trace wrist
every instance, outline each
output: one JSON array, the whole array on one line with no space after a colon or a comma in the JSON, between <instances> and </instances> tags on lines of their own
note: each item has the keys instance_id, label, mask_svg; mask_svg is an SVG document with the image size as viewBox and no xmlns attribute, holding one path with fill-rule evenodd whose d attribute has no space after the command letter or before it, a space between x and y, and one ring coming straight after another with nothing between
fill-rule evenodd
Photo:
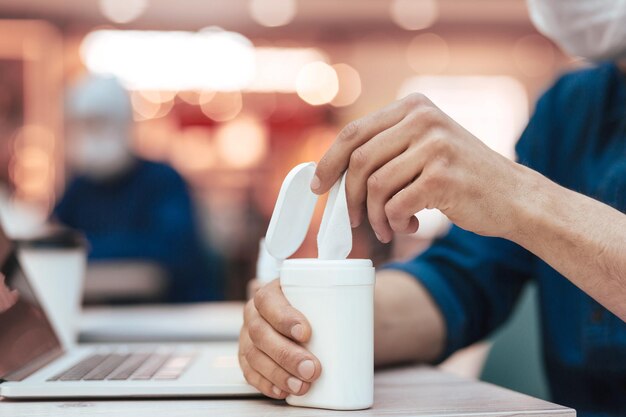
<instances>
[{"instance_id":1,"label":"wrist","mask_svg":"<svg viewBox=\"0 0 626 417\"><path fill-rule=\"evenodd\" d=\"M555 202L559 201L560 187L539 173L521 164L516 164L516 185L514 195L512 199L511 216L511 226L507 234L503 237L528 248L529 242L536 242L540 232L545 229L542 225L551 217Z\"/></svg>"}]
</instances>

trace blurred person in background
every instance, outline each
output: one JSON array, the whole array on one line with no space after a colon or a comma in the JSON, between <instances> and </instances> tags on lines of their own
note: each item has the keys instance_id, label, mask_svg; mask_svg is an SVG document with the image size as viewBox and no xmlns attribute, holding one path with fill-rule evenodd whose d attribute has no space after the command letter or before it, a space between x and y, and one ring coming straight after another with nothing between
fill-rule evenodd
<instances>
[{"instance_id":1,"label":"blurred person in background","mask_svg":"<svg viewBox=\"0 0 626 417\"><path fill-rule=\"evenodd\" d=\"M128 93L116 79L96 76L87 76L70 89L67 100L67 119L68 125L67 158L70 169L75 175L68 185L64 194L54 210L54 215L59 222L84 232L90 244L89 261L117 260L154 262L164 269L168 277L167 301L177 302L213 300L222 298L221 287L216 258L199 234L200 230L188 188L181 176L172 168L164 164L145 161L136 157L131 149L131 139L133 124L132 108Z\"/></svg>"},{"instance_id":2,"label":"blurred person in background","mask_svg":"<svg viewBox=\"0 0 626 417\"><path fill-rule=\"evenodd\" d=\"M414 233L419 225L413 214L425 208L440 208L455 225L446 236L436 241L427 251L409 262L393 264L378 272L375 299L375 360L378 365L410 361L440 362L455 351L486 337L509 317L524 284L531 279L538 283L543 337L543 355L553 401L575 408L580 416L626 414L626 156L626 1L529 0L530 14L537 28L573 55L584 57L597 64L563 76L539 99L534 114L517 145L518 163L502 157L447 116L423 95L414 94L346 126L320 162L310 188L318 194L326 192L347 168L346 191L352 226L368 220L381 242L389 242L395 233ZM311 328L302 314L289 306L276 280L258 290L254 298L247 304L240 339L240 363L247 380L273 399L304 394L324 369L317 359L300 344L311 338Z\"/></svg>"}]
</instances>

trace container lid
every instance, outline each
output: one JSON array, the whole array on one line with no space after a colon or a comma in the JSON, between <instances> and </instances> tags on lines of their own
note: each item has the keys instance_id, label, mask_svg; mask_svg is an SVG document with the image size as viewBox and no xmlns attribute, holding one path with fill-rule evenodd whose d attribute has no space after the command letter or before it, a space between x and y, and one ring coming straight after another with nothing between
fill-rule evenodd
<instances>
[{"instance_id":1,"label":"container lid","mask_svg":"<svg viewBox=\"0 0 626 417\"><path fill-rule=\"evenodd\" d=\"M284 287L288 286L301 287L323 287L352 286L373 285L375 281L375 272L371 260L367 259L344 259L340 260L302 259L289 259L284 262L281 268L280 284Z\"/></svg>"},{"instance_id":2,"label":"container lid","mask_svg":"<svg viewBox=\"0 0 626 417\"><path fill-rule=\"evenodd\" d=\"M15 239L14 241L18 248L23 249L62 249L85 248L88 246L86 238L82 233L74 229L62 227L54 227L48 229L41 234L27 238Z\"/></svg>"},{"instance_id":3,"label":"container lid","mask_svg":"<svg viewBox=\"0 0 626 417\"><path fill-rule=\"evenodd\" d=\"M265 243L268 252L275 258L279 260L287 259L300 247L306 236L318 197L310 189L310 183L315 173L316 164L312 162L298 164L288 174L282 184L266 234Z\"/></svg>"}]
</instances>

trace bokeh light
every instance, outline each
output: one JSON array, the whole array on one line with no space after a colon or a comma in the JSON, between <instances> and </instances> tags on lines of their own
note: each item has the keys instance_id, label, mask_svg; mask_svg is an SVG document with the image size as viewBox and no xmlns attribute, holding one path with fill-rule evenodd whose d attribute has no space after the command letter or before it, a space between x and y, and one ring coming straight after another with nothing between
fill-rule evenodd
<instances>
[{"instance_id":1,"label":"bokeh light","mask_svg":"<svg viewBox=\"0 0 626 417\"><path fill-rule=\"evenodd\" d=\"M213 29L196 32L168 31L143 31L99 30L89 33L81 44L81 58L89 70L95 73L116 75L130 90L156 90L171 91L194 90L210 90L233 91L246 87L253 80L256 70L256 61L255 50L251 41L240 33Z\"/></svg>"},{"instance_id":2,"label":"bokeh light","mask_svg":"<svg viewBox=\"0 0 626 417\"><path fill-rule=\"evenodd\" d=\"M515 44L513 50L513 60L518 69L525 75L532 77L540 77L545 76L551 72L554 66L556 60L554 48L550 42L542 36L536 34L532 34L520 38Z\"/></svg>"},{"instance_id":3,"label":"bokeh light","mask_svg":"<svg viewBox=\"0 0 626 417\"><path fill-rule=\"evenodd\" d=\"M266 120L273 116L277 108L277 98L275 93L247 93L243 111L255 114L260 120Z\"/></svg>"},{"instance_id":4,"label":"bokeh light","mask_svg":"<svg viewBox=\"0 0 626 417\"><path fill-rule=\"evenodd\" d=\"M162 118L149 119L135 125L135 131L133 137L133 149L143 158L159 161L163 161L167 160L173 151L175 139L178 137L180 127L175 119L167 117Z\"/></svg>"},{"instance_id":5,"label":"bokeh light","mask_svg":"<svg viewBox=\"0 0 626 417\"><path fill-rule=\"evenodd\" d=\"M292 21L295 16L297 9L297 5L295 0L250 0L249 7L251 16L258 24L268 27L276 27L286 25Z\"/></svg>"},{"instance_id":6,"label":"bokeh light","mask_svg":"<svg viewBox=\"0 0 626 417\"><path fill-rule=\"evenodd\" d=\"M240 92L216 92L207 102L201 102L201 110L205 115L215 121L222 122L232 120L241 112L243 104L242 101L242 96Z\"/></svg>"},{"instance_id":7,"label":"bokeh light","mask_svg":"<svg viewBox=\"0 0 626 417\"><path fill-rule=\"evenodd\" d=\"M515 158L514 146L528 120L528 96L524 87L517 79L509 76L441 76L430 75L426 76L417 76L407 79L400 88L398 98L403 97L413 92L419 92L424 94L445 113L494 150L509 158Z\"/></svg>"},{"instance_id":8,"label":"bokeh light","mask_svg":"<svg viewBox=\"0 0 626 417\"><path fill-rule=\"evenodd\" d=\"M201 105L209 103L215 96L216 92L212 90L204 90L199 93L199 94L197 98L197 103L195 104Z\"/></svg>"},{"instance_id":9,"label":"bokeh light","mask_svg":"<svg viewBox=\"0 0 626 417\"><path fill-rule=\"evenodd\" d=\"M348 106L354 103L359 97L361 93L361 79L358 71L349 65L344 63L340 63L332 66L336 73L338 78L339 88L337 94L331 101L331 105L338 107Z\"/></svg>"},{"instance_id":10,"label":"bokeh light","mask_svg":"<svg viewBox=\"0 0 626 417\"><path fill-rule=\"evenodd\" d=\"M224 163L230 167L238 169L249 168L256 166L265 157L268 147L268 132L264 124L254 117L248 115L244 115L219 127L215 133L215 147L218 155Z\"/></svg>"},{"instance_id":11,"label":"bokeh light","mask_svg":"<svg viewBox=\"0 0 626 417\"><path fill-rule=\"evenodd\" d=\"M164 103L173 100L177 93L173 91L167 91L147 90L143 90L138 93L145 99L154 103Z\"/></svg>"},{"instance_id":12,"label":"bokeh light","mask_svg":"<svg viewBox=\"0 0 626 417\"><path fill-rule=\"evenodd\" d=\"M142 95L138 92L131 92L131 102L133 110L134 120L139 121L149 119L154 117L159 111L160 107L160 103L158 103L148 100Z\"/></svg>"},{"instance_id":13,"label":"bokeh light","mask_svg":"<svg viewBox=\"0 0 626 417\"><path fill-rule=\"evenodd\" d=\"M303 48L290 46L288 47L260 47L256 48L256 74L254 80L246 89L247 91L266 92L277 92L290 93L295 92L296 80L300 71L306 64L319 61L328 62L328 58L324 52L317 48Z\"/></svg>"},{"instance_id":14,"label":"bokeh light","mask_svg":"<svg viewBox=\"0 0 626 417\"><path fill-rule=\"evenodd\" d=\"M298 96L311 105L320 105L328 103L337 95L339 86L337 74L331 66L323 62L319 61L304 65L297 76L296 83L296 89Z\"/></svg>"},{"instance_id":15,"label":"bokeh light","mask_svg":"<svg viewBox=\"0 0 626 417\"><path fill-rule=\"evenodd\" d=\"M141 16L148 6L148 0L99 0L98 5L100 10L103 15L113 22L122 24L131 22Z\"/></svg>"},{"instance_id":16,"label":"bokeh light","mask_svg":"<svg viewBox=\"0 0 626 417\"><path fill-rule=\"evenodd\" d=\"M425 74L436 74L444 72L448 67L450 60L450 54L447 42L441 37L433 33L425 33L416 36L412 39L407 48L406 53L407 62L413 71Z\"/></svg>"},{"instance_id":17,"label":"bokeh light","mask_svg":"<svg viewBox=\"0 0 626 417\"><path fill-rule=\"evenodd\" d=\"M201 92L200 92L193 90L187 90L183 91L180 91L177 93L177 97L187 104L195 105L199 105L200 103L200 98Z\"/></svg>"},{"instance_id":18,"label":"bokeh light","mask_svg":"<svg viewBox=\"0 0 626 417\"><path fill-rule=\"evenodd\" d=\"M390 11L392 20L400 27L407 30L418 30L427 28L434 24L438 17L438 6L436 0L392 0Z\"/></svg>"},{"instance_id":19,"label":"bokeh light","mask_svg":"<svg viewBox=\"0 0 626 417\"><path fill-rule=\"evenodd\" d=\"M33 146L25 146L17 150L13 160L11 174L13 180L21 192L25 194L46 194L50 185L48 177L51 171L52 166L52 162L46 152L41 148Z\"/></svg>"},{"instance_id":20,"label":"bokeh light","mask_svg":"<svg viewBox=\"0 0 626 417\"><path fill-rule=\"evenodd\" d=\"M53 195L54 175L55 137L52 131L42 126L36 125L25 125L16 133L13 153L8 167L9 174L15 186L15 197L28 201L48 201Z\"/></svg>"},{"instance_id":21,"label":"bokeh light","mask_svg":"<svg viewBox=\"0 0 626 417\"><path fill-rule=\"evenodd\" d=\"M211 129L201 126L193 126L184 129L172 148L172 153L170 157L171 162L175 167L183 172L200 171L211 168L215 164L216 158L216 154L211 136Z\"/></svg>"},{"instance_id":22,"label":"bokeh light","mask_svg":"<svg viewBox=\"0 0 626 417\"><path fill-rule=\"evenodd\" d=\"M163 117L167 115L173 107L175 95L168 95L169 99L155 92L133 91L131 94L131 102L133 110L133 116L136 121L140 121Z\"/></svg>"},{"instance_id":23,"label":"bokeh light","mask_svg":"<svg viewBox=\"0 0 626 417\"><path fill-rule=\"evenodd\" d=\"M89 71L94 73L113 75L120 79L129 90L172 92L183 92L178 97L194 105L195 93L202 91L295 92L296 78L304 65L317 61L328 62L328 56L319 48L290 46L274 47L254 47L251 41L239 33L226 31L212 26L197 32L166 31L98 30L89 33L81 43L80 51L81 59Z\"/></svg>"}]
</instances>

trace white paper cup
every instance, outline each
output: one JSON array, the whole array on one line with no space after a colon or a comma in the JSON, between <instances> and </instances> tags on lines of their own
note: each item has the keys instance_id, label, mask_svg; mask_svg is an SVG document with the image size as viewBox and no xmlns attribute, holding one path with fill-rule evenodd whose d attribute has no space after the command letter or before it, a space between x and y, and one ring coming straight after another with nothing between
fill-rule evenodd
<instances>
[{"instance_id":1,"label":"white paper cup","mask_svg":"<svg viewBox=\"0 0 626 417\"><path fill-rule=\"evenodd\" d=\"M70 347L76 344L78 322L81 309L83 285L86 266L86 246L82 237L74 232L62 231L49 235L27 240L17 241L17 256L32 287L41 303L64 347Z\"/></svg>"}]
</instances>

